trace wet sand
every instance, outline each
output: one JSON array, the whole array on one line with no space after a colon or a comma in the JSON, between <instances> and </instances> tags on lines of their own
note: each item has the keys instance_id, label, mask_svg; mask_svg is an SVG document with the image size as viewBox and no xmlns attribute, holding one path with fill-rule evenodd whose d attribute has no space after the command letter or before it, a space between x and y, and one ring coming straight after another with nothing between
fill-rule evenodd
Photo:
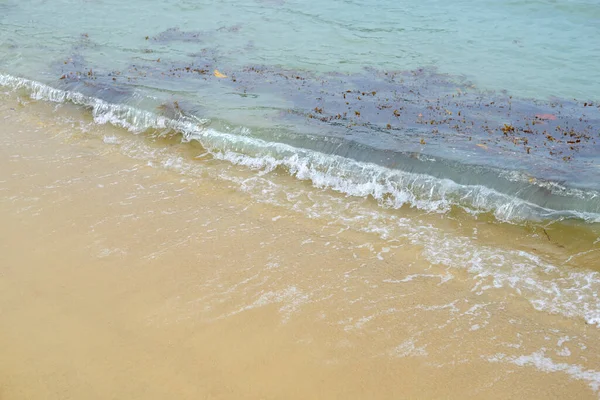
<instances>
[{"instance_id":1,"label":"wet sand","mask_svg":"<svg viewBox=\"0 0 600 400\"><path fill-rule=\"evenodd\" d=\"M97 127L98 132L73 133L81 116L76 110L66 110L59 122L50 106L38 102L20 106L14 99L3 98L0 117L0 399L139 398L143 399L408 398L593 398L599 350L596 328L561 316L537 312L525 301L508 293L472 292L467 272L458 269L452 274L423 260L421 246L404 243L393 249L374 235L343 229L322 219L309 219L279 207L254 202L248 195L209 174L193 177L148 165L148 161L127 157L98 138L122 134L109 127ZM566 334L572 344L568 354L557 359L551 352Z\"/></svg>"}]
</instances>

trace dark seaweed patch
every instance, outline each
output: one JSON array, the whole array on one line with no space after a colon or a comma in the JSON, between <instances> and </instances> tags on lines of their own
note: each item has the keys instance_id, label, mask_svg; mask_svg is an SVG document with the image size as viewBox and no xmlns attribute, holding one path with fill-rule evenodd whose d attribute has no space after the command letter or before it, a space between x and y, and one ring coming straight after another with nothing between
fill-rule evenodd
<instances>
[{"instance_id":1,"label":"dark seaweed patch","mask_svg":"<svg viewBox=\"0 0 600 400\"><path fill-rule=\"evenodd\" d=\"M154 42L162 43L179 42L203 42L214 36L215 31L183 31L177 27L172 27L154 36L145 36L145 40L151 40ZM238 33L242 28L242 24L235 24L237 25L226 26L222 26L216 29L216 32Z\"/></svg>"},{"instance_id":2,"label":"dark seaweed patch","mask_svg":"<svg viewBox=\"0 0 600 400\"><path fill-rule=\"evenodd\" d=\"M66 84L77 82L109 92L112 86L123 92L129 84L143 84L151 86L175 80L184 82L196 91L223 90L249 102L256 101L267 94L277 100L271 106L278 109L280 103L291 105L276 117L300 125L327 125L325 132L342 136L352 132L365 138L374 135L388 143L406 143L409 139L416 145L451 145L483 154L490 151L517 152L526 156L536 154L569 162L581 152L596 148L599 137L600 107L589 101L582 102L554 99L544 102L514 98L506 93L480 91L467 80L438 73L433 67L406 71L380 70L366 67L363 72L352 74L331 73L320 74L261 65L249 65L230 69L220 64L219 48L205 47L190 55L190 62L173 62L160 57L133 64L126 69L100 73L76 54L66 59L57 78ZM146 39L159 42L180 41L203 41L211 32L193 31L182 31L178 28L172 28ZM222 31L237 32L240 26L218 28ZM80 45L89 45L87 36L82 36ZM117 94L111 93L109 98L118 98Z\"/></svg>"},{"instance_id":3,"label":"dark seaweed patch","mask_svg":"<svg viewBox=\"0 0 600 400\"><path fill-rule=\"evenodd\" d=\"M161 32L150 39L156 42L161 42L165 43L175 41L189 42L193 42L200 41L206 38L207 34L206 32L198 31L182 31L176 27L174 28L170 28L162 32Z\"/></svg>"}]
</instances>

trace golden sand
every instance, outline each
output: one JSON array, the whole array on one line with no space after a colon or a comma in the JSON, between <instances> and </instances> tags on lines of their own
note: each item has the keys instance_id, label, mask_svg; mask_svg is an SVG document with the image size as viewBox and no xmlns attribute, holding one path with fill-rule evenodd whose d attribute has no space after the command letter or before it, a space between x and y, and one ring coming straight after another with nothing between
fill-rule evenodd
<instances>
[{"instance_id":1,"label":"golden sand","mask_svg":"<svg viewBox=\"0 0 600 400\"><path fill-rule=\"evenodd\" d=\"M71 109L60 122L49 105L31 103L24 106L6 97L0 110L0 399L125 399L488 398L595 398L593 369L600 353L594 328L561 316L534 311L530 303L508 292L476 294L468 283L469 273L459 268L452 274L423 260L421 246L406 242L393 249L375 235L357 232L272 205L257 203L246 193L208 174L194 177L151 165L103 142L101 137L127 135L109 127L98 127L99 132L73 133L78 126L66 117L86 119ZM566 331L573 345L562 359L550 352L552 369L534 355L554 347ZM580 370L560 367L561 363L580 366ZM589 365L580 365L584 353Z\"/></svg>"}]
</instances>

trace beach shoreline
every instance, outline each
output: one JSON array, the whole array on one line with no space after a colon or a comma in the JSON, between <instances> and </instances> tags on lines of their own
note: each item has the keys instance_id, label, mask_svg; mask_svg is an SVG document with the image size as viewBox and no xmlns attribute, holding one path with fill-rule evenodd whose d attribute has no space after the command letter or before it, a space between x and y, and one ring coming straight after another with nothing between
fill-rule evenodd
<instances>
[{"instance_id":1,"label":"beach shoreline","mask_svg":"<svg viewBox=\"0 0 600 400\"><path fill-rule=\"evenodd\" d=\"M585 337L594 327L556 315L541 316L525 301L488 292L476 294L463 284L471 278L464 270L447 271L422 259L422 246L406 243L394 249L377 236L303 217L277 206L253 202L248 194L208 175L193 178L125 156L101 138L118 136L117 128L95 126L101 133L74 131L85 115L77 109L55 110L50 104L31 102L25 105L10 96L0 106L3 121L0 217L3 222L0 232L0 314L3 322L0 336L0 398L282 398L401 398L504 398L508 396L538 398L593 398L597 372L583 366L566 364L550 354L548 337L559 341L566 334L593 355L598 342ZM520 337L524 326L532 331L528 338ZM582 352L571 345L572 358ZM490 334L496 338L490 347Z\"/></svg>"},{"instance_id":2,"label":"beach shoreline","mask_svg":"<svg viewBox=\"0 0 600 400\"><path fill-rule=\"evenodd\" d=\"M600 5L581 0L565 2L455 2L378 0L374 2L286 0L144 2L140 1L64 2L0 0L0 399L325 399L472 398L591 399L600 397L600 124L600 52L589 38L600 37Z\"/></svg>"}]
</instances>

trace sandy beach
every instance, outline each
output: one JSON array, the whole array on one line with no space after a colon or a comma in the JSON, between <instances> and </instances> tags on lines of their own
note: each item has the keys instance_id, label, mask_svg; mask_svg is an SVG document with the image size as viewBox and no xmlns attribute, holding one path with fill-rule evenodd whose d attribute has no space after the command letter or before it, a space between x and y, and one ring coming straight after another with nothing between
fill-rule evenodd
<instances>
[{"instance_id":1,"label":"sandy beach","mask_svg":"<svg viewBox=\"0 0 600 400\"><path fill-rule=\"evenodd\" d=\"M194 178L123 155L126 141L144 143L144 139L102 125L81 131L73 121L89 119L79 109L64 107L59 118L51 105L4 97L0 106L2 125L0 158L0 399L143 399L412 398L593 398L598 373L592 369L598 353L597 341L585 339L592 327L563 317L532 312L531 304L509 294L477 293L470 289L468 273L457 268L453 275L421 258L422 247L405 242L393 249L375 236L312 219L273 205L254 202L248 194L208 174ZM543 354L562 340L571 343L569 355L588 354L589 367L567 365ZM120 147L107 145L111 140L120 143Z\"/></svg>"},{"instance_id":2,"label":"sandy beach","mask_svg":"<svg viewBox=\"0 0 600 400\"><path fill-rule=\"evenodd\" d=\"M600 3L586 0L508 2L377 0L366 4L350 0L142 1L0 0L0 400L137 399L595 399L600 397L600 71L599 37Z\"/></svg>"}]
</instances>

